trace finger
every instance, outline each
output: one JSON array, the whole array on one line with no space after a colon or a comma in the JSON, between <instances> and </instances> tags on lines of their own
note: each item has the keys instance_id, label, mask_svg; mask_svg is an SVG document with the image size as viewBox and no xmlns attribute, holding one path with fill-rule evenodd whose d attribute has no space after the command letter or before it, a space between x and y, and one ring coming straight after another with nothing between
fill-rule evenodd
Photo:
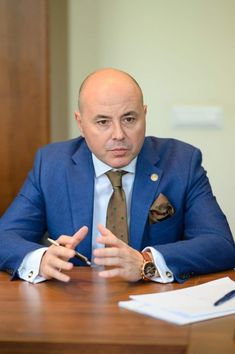
<instances>
[{"instance_id":1,"label":"finger","mask_svg":"<svg viewBox=\"0 0 235 354\"><path fill-rule=\"evenodd\" d=\"M113 258L94 258L94 262L96 265L111 266L119 266L123 265L121 263L120 258L116 257L111 257Z\"/></svg>"},{"instance_id":2,"label":"finger","mask_svg":"<svg viewBox=\"0 0 235 354\"><path fill-rule=\"evenodd\" d=\"M72 237L73 244L74 248L85 238L88 232L88 227L86 226L84 226L78 230Z\"/></svg>"},{"instance_id":3,"label":"finger","mask_svg":"<svg viewBox=\"0 0 235 354\"><path fill-rule=\"evenodd\" d=\"M84 226L78 230L73 236L62 235L58 238L57 242L66 247L72 249L76 248L77 245L84 239L88 232L88 227L86 226Z\"/></svg>"},{"instance_id":4,"label":"finger","mask_svg":"<svg viewBox=\"0 0 235 354\"><path fill-rule=\"evenodd\" d=\"M101 235L106 236L107 236L111 233L110 230L105 227L101 224L97 224L99 225L97 226L99 231Z\"/></svg>"},{"instance_id":5,"label":"finger","mask_svg":"<svg viewBox=\"0 0 235 354\"><path fill-rule=\"evenodd\" d=\"M74 257L75 253L73 249L69 249L65 247L61 246L58 246L52 245L48 248L47 253L49 255L51 255L56 257L57 258L63 259L67 260Z\"/></svg>"},{"instance_id":6,"label":"finger","mask_svg":"<svg viewBox=\"0 0 235 354\"><path fill-rule=\"evenodd\" d=\"M67 271L71 270L73 268L73 264L71 262L65 261L61 259L57 258L55 258L53 263L51 265L50 263L51 267L51 268L59 270L60 272Z\"/></svg>"},{"instance_id":7,"label":"finger","mask_svg":"<svg viewBox=\"0 0 235 354\"><path fill-rule=\"evenodd\" d=\"M98 224L98 229L100 233L101 236L103 237L107 237L107 239L111 239L115 240L118 239L109 229L105 227L101 224Z\"/></svg>"},{"instance_id":8,"label":"finger","mask_svg":"<svg viewBox=\"0 0 235 354\"><path fill-rule=\"evenodd\" d=\"M70 280L70 276L60 271L60 269L52 268L48 270L48 274L49 278L53 278L63 282L68 282Z\"/></svg>"},{"instance_id":9,"label":"finger","mask_svg":"<svg viewBox=\"0 0 235 354\"><path fill-rule=\"evenodd\" d=\"M122 275L123 272L121 268L112 268L112 269L101 271L97 274L101 277L104 278L111 278L119 276L123 276Z\"/></svg>"},{"instance_id":10,"label":"finger","mask_svg":"<svg viewBox=\"0 0 235 354\"><path fill-rule=\"evenodd\" d=\"M110 247L110 246L117 247L122 247L126 244L116 237L111 231L106 228L101 224L99 224L98 227L99 233L100 231L100 236L97 237L97 243L103 244Z\"/></svg>"},{"instance_id":11,"label":"finger","mask_svg":"<svg viewBox=\"0 0 235 354\"><path fill-rule=\"evenodd\" d=\"M57 257L56 255L47 252L43 255L42 260L40 266L40 272L39 270L40 275L41 275L47 279L52 278L54 278L63 281L69 281L70 277L62 272L64 271L68 271L72 269L73 268L73 264L62 259Z\"/></svg>"},{"instance_id":12,"label":"finger","mask_svg":"<svg viewBox=\"0 0 235 354\"><path fill-rule=\"evenodd\" d=\"M93 251L93 255L96 257L118 257L122 255L120 251L117 247L107 247L105 248L97 248Z\"/></svg>"}]
</instances>

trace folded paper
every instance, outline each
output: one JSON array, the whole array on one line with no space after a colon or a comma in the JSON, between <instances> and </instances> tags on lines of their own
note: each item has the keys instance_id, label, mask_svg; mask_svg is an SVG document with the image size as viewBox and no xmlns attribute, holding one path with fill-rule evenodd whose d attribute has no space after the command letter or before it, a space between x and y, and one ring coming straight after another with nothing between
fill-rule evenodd
<instances>
[{"instance_id":1,"label":"folded paper","mask_svg":"<svg viewBox=\"0 0 235 354\"><path fill-rule=\"evenodd\" d=\"M225 294L235 289L235 282L228 277L218 279L202 284L177 290L143 295L133 295L129 297L133 300L119 302L119 306L139 313L181 325L197 322L229 315L235 313L235 297L226 302L218 306L214 306L215 302Z\"/></svg>"}]
</instances>

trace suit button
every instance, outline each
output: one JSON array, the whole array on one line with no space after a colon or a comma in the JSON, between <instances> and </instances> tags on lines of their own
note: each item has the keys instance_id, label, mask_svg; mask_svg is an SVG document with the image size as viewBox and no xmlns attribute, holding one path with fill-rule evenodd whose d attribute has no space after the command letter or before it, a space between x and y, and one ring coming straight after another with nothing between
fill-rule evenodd
<instances>
[{"instance_id":1,"label":"suit button","mask_svg":"<svg viewBox=\"0 0 235 354\"><path fill-rule=\"evenodd\" d=\"M189 273L184 273L186 274L181 274L179 277L181 278L179 279L186 280L190 277Z\"/></svg>"}]
</instances>

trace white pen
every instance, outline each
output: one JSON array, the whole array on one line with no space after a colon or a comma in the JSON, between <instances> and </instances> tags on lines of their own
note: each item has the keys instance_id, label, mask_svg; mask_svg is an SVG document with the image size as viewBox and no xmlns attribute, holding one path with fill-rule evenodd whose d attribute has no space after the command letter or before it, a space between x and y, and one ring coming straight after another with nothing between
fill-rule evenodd
<instances>
[{"instance_id":1,"label":"white pen","mask_svg":"<svg viewBox=\"0 0 235 354\"><path fill-rule=\"evenodd\" d=\"M91 262L89 261L87 257L86 257L80 253L76 251L75 252L75 257L79 259L80 260L84 261L87 265L91 266ZM64 247L66 246L61 245L56 241L50 238L47 238L48 241L52 244L56 246L60 246Z\"/></svg>"}]
</instances>

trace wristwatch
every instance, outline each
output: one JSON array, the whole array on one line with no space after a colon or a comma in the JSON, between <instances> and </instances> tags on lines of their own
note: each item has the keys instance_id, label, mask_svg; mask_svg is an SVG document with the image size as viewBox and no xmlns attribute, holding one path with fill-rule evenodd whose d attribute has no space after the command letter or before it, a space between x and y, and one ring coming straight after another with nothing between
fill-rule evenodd
<instances>
[{"instance_id":1,"label":"wristwatch","mask_svg":"<svg viewBox=\"0 0 235 354\"><path fill-rule=\"evenodd\" d=\"M157 270L156 266L153 261L152 258L148 252L141 252L141 253L143 257L143 262L141 270L141 276L143 280L148 281L149 281L157 275Z\"/></svg>"}]
</instances>

